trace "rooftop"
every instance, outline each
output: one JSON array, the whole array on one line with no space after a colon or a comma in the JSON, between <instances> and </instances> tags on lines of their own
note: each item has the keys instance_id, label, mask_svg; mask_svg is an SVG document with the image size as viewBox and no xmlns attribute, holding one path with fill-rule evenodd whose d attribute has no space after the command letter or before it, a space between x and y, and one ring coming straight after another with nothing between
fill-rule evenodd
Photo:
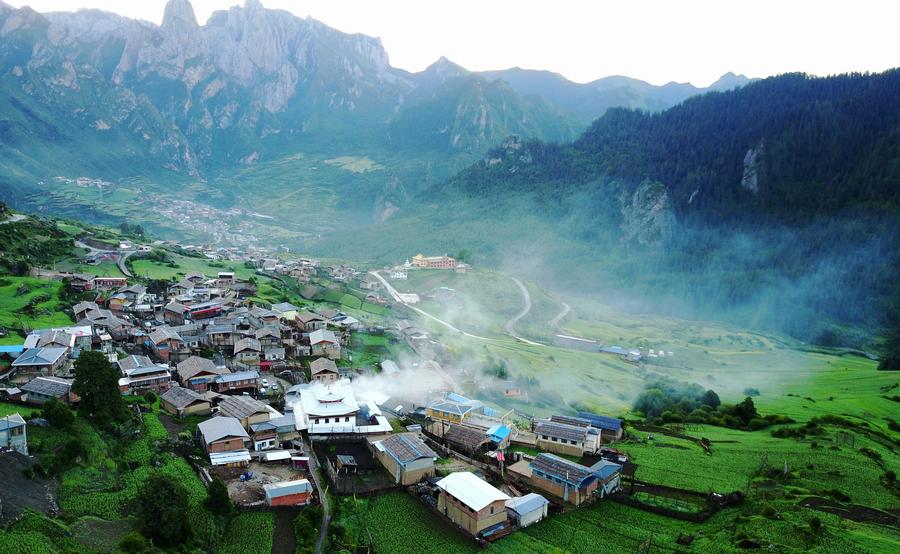
<instances>
[{"instance_id":1,"label":"rooftop","mask_svg":"<svg viewBox=\"0 0 900 554\"><path fill-rule=\"evenodd\" d=\"M337 373L338 371L336 364L334 361L327 358L318 358L310 363L311 374L316 375L323 372L330 372Z\"/></svg>"},{"instance_id":2,"label":"rooftop","mask_svg":"<svg viewBox=\"0 0 900 554\"><path fill-rule=\"evenodd\" d=\"M591 469L576 463L552 454L545 453L541 453L529 464L533 473L561 480L575 487L580 488L594 478L594 474Z\"/></svg>"},{"instance_id":3,"label":"rooftop","mask_svg":"<svg viewBox=\"0 0 900 554\"><path fill-rule=\"evenodd\" d=\"M71 389L73 381L68 379L46 376L40 376L21 387L21 390L27 393L31 393L59 398L68 393Z\"/></svg>"},{"instance_id":4,"label":"rooftop","mask_svg":"<svg viewBox=\"0 0 900 554\"><path fill-rule=\"evenodd\" d=\"M507 501L510 497L470 472L454 472L437 482L437 486L473 510L478 511L484 508L493 502L498 500Z\"/></svg>"},{"instance_id":5,"label":"rooftop","mask_svg":"<svg viewBox=\"0 0 900 554\"><path fill-rule=\"evenodd\" d=\"M27 350L23 353L12 363L12 367L34 366L53 365L62 357L66 355L68 349L61 347L40 347Z\"/></svg>"},{"instance_id":6,"label":"rooftop","mask_svg":"<svg viewBox=\"0 0 900 554\"><path fill-rule=\"evenodd\" d=\"M219 402L219 412L224 416L228 416L239 419L242 419L258 413L264 413L268 414L268 409L266 405L248 396L226 396Z\"/></svg>"},{"instance_id":7,"label":"rooftop","mask_svg":"<svg viewBox=\"0 0 900 554\"><path fill-rule=\"evenodd\" d=\"M217 416L198 424L198 430L207 444L228 437L239 437L249 439L249 436L238 420L233 417Z\"/></svg>"},{"instance_id":8,"label":"rooftop","mask_svg":"<svg viewBox=\"0 0 900 554\"><path fill-rule=\"evenodd\" d=\"M172 405L177 409L183 409L196 402L208 402L204 397L192 390L187 388L174 386L161 395L161 399Z\"/></svg>"},{"instance_id":9,"label":"rooftop","mask_svg":"<svg viewBox=\"0 0 900 554\"><path fill-rule=\"evenodd\" d=\"M428 458L433 459L439 457L425 443L414 434L396 434L374 444L376 448L383 450L401 464L405 464L419 459Z\"/></svg>"}]
</instances>

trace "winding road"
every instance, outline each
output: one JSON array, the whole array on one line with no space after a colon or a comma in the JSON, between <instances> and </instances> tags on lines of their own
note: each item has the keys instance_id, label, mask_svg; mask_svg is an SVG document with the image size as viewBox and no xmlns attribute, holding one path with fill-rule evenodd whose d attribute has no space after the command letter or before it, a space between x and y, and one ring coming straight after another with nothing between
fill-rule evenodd
<instances>
[{"instance_id":1,"label":"winding road","mask_svg":"<svg viewBox=\"0 0 900 554\"><path fill-rule=\"evenodd\" d=\"M568 314L571 309L570 305L562 301L562 308L561 312L552 319L548 321L548 326L553 328L557 328L561 320Z\"/></svg>"},{"instance_id":2,"label":"winding road","mask_svg":"<svg viewBox=\"0 0 900 554\"><path fill-rule=\"evenodd\" d=\"M515 329L515 324L529 313L532 308L532 302L528 290L518 278L514 277L510 277L515 283L523 296L524 304L523 310L505 324L505 330L509 335L518 340L527 344L538 346L543 346L543 344L538 342L532 341L517 335Z\"/></svg>"}]
</instances>

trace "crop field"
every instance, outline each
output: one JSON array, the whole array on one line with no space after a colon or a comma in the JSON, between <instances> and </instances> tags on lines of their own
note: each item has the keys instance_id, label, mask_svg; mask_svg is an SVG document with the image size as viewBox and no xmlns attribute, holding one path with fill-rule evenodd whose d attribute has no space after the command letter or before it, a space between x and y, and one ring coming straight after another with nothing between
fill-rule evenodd
<instances>
[{"instance_id":1,"label":"crop field","mask_svg":"<svg viewBox=\"0 0 900 554\"><path fill-rule=\"evenodd\" d=\"M397 554L415 554L474 553L480 550L473 541L465 537L463 533L447 524L416 499L404 492L396 492L373 498L369 501L368 520L368 529L378 552Z\"/></svg>"},{"instance_id":2,"label":"crop field","mask_svg":"<svg viewBox=\"0 0 900 554\"><path fill-rule=\"evenodd\" d=\"M794 438L773 438L769 430L749 432L700 425L697 430L688 431L689 435L709 438L712 442L712 456L706 455L701 447L691 441L655 434L653 440L640 443L622 442L616 446L627 452L638 466L636 477L640 480L693 490L726 493L736 490L747 491L752 475L764 461L780 471L786 462L790 471L797 474L791 485L804 488L812 493L836 489L849 496L852 502L878 508L896 507L899 501L880 482L885 470L859 450L869 448L879 453L888 470L900 471L900 460L884 445L858 433L829 427L826 435L799 440ZM638 437L645 437L648 433L637 431Z\"/></svg>"},{"instance_id":3,"label":"crop field","mask_svg":"<svg viewBox=\"0 0 900 554\"><path fill-rule=\"evenodd\" d=\"M258 513L246 513L236 516L230 523L216 551L219 554L269 554L272 550L272 546L274 527L274 515L270 512L262 512Z\"/></svg>"}]
</instances>

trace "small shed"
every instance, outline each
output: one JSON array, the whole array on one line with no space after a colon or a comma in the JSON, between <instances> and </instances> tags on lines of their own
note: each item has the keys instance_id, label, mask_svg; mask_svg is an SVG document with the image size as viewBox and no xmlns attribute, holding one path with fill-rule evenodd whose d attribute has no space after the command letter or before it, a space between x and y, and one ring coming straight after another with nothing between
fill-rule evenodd
<instances>
[{"instance_id":1,"label":"small shed","mask_svg":"<svg viewBox=\"0 0 900 554\"><path fill-rule=\"evenodd\" d=\"M306 479L295 480L277 483L265 484L263 488L265 492L266 502L269 506L293 506L309 504L313 490L311 483Z\"/></svg>"},{"instance_id":2,"label":"small shed","mask_svg":"<svg viewBox=\"0 0 900 554\"><path fill-rule=\"evenodd\" d=\"M547 516L549 501L539 494L533 493L527 495L510 499L506 501L506 507L510 518L520 527L526 527L541 520Z\"/></svg>"},{"instance_id":3,"label":"small shed","mask_svg":"<svg viewBox=\"0 0 900 554\"><path fill-rule=\"evenodd\" d=\"M335 464L338 472L353 473L357 472L358 466L356 459L351 455L337 455Z\"/></svg>"}]
</instances>

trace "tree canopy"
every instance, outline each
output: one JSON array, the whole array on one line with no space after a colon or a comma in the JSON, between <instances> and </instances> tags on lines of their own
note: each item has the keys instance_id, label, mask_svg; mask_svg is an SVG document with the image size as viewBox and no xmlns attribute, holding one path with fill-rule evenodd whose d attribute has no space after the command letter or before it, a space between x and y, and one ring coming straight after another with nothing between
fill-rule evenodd
<instances>
[{"instance_id":1,"label":"tree canopy","mask_svg":"<svg viewBox=\"0 0 900 554\"><path fill-rule=\"evenodd\" d=\"M80 413L101 425L120 420L128 415L127 408L121 395L118 384L120 373L118 369L110 363L105 353L94 351L82 351L75 363L75 377L72 389L80 398L78 409Z\"/></svg>"}]
</instances>

